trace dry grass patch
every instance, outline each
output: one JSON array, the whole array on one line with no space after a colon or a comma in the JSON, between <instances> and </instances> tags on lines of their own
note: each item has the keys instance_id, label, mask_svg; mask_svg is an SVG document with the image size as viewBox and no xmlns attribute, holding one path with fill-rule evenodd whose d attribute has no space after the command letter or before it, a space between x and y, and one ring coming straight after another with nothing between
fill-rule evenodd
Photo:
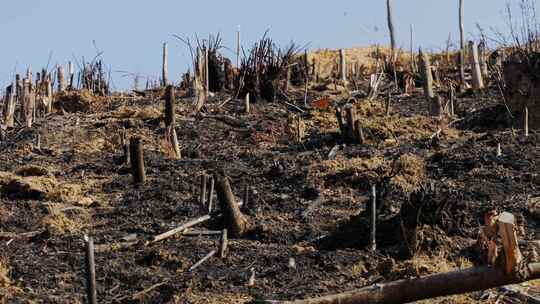
<instances>
[{"instance_id":1,"label":"dry grass patch","mask_svg":"<svg viewBox=\"0 0 540 304\"><path fill-rule=\"evenodd\" d=\"M359 184L362 189L369 189L370 185L376 183L382 176L390 176L394 171L395 175L391 180L391 185L406 193L412 192L420 188L425 178L425 164L423 159L418 156L411 154L404 154L395 161L385 159L381 156L377 156L370 158L358 158L346 159L328 160L312 165L309 170L309 178L323 180L331 184L338 182L343 182L351 184Z\"/></svg>"},{"instance_id":2,"label":"dry grass patch","mask_svg":"<svg viewBox=\"0 0 540 304\"><path fill-rule=\"evenodd\" d=\"M91 216L85 209L77 207L65 207L61 205L49 205L48 210L49 214L43 217L41 221L38 224L38 228L44 229L48 231L53 235L60 235L77 233L90 224Z\"/></svg>"},{"instance_id":3,"label":"dry grass patch","mask_svg":"<svg viewBox=\"0 0 540 304\"><path fill-rule=\"evenodd\" d=\"M129 106L123 106L113 112L111 116L118 119L129 119L127 118L146 120L154 120L159 118L163 116L163 107L150 106L146 106L141 108L137 108Z\"/></svg>"}]
</instances>

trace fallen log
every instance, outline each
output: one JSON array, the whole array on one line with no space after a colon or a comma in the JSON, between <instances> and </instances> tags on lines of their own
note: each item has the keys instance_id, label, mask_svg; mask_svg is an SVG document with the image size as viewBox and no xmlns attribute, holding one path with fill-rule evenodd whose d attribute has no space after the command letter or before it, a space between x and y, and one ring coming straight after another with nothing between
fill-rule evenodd
<instances>
[{"instance_id":1,"label":"fallen log","mask_svg":"<svg viewBox=\"0 0 540 304\"><path fill-rule=\"evenodd\" d=\"M406 303L420 300L484 290L500 286L520 283L540 278L540 262L526 265L521 265L521 271L507 274L504 267L473 267L467 269L429 275L421 278L404 279L383 284L377 284L367 287L343 293L304 300L286 301L276 301L268 300L255 303L276 304L375 304Z\"/></svg>"},{"instance_id":2,"label":"fallen log","mask_svg":"<svg viewBox=\"0 0 540 304\"><path fill-rule=\"evenodd\" d=\"M178 227L161 234L157 235L153 237L149 240L146 243L147 246L153 243L163 240L183 231L200 223L210 220L213 217L210 215L206 215L201 217L197 218L185 223Z\"/></svg>"}]
</instances>

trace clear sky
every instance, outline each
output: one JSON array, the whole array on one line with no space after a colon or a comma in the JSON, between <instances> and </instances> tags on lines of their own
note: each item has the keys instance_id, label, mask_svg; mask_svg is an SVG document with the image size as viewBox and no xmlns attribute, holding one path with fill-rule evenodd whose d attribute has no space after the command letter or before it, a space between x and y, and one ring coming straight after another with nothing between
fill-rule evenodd
<instances>
[{"instance_id":1,"label":"clear sky","mask_svg":"<svg viewBox=\"0 0 540 304\"><path fill-rule=\"evenodd\" d=\"M241 26L243 46L248 46L261 37L266 29L270 29L270 36L279 44L286 44L292 40L302 45L309 43L310 49L321 48L342 48L367 45L377 43L388 44L385 0L337 0L331 1L309 0L200 0L196 1L164 0L2 0L0 7L0 84L3 88L10 81L15 69L21 73L30 64L35 72L46 65L52 53L50 66L80 57L93 58L96 53L93 43L102 51L105 62L113 72L114 85L118 88L130 87L133 80L116 71L125 71L158 77L161 65L161 49L163 41L169 42L170 62L170 79L178 81L181 73L186 71L190 62L189 53L185 45L171 35L176 34L183 36L197 33L201 38L220 31L224 39L224 45L234 50L236 29ZM409 27L413 25L415 47L435 49L444 47L450 32L453 42L458 40L458 0L395 0L395 19L399 46L409 50ZM501 30L506 30L505 10L507 1L516 6L517 0L465 0L465 25L468 39L478 37L477 23L481 25L489 35L491 26ZM226 55L233 57L232 51L225 51Z\"/></svg>"}]
</instances>

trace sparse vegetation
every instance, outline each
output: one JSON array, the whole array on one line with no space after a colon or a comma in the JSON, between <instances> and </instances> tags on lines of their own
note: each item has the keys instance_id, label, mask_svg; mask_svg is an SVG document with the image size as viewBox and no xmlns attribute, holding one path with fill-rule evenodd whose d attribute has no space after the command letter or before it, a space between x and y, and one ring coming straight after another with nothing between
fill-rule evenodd
<instances>
[{"instance_id":1,"label":"sparse vegetation","mask_svg":"<svg viewBox=\"0 0 540 304\"><path fill-rule=\"evenodd\" d=\"M537 267L536 240L540 190L538 141L540 81L539 29L533 0L521 0L520 27L509 10L511 37L506 46L484 50L461 70L462 50L454 50L450 37L443 52L423 51L432 61L419 73L417 53L379 46L341 50L306 50L294 43L282 48L267 33L251 47L239 48L239 67L232 66L220 34L193 40L177 36L190 50L194 65L179 80L167 79L167 56L163 56L162 80L149 76L145 90L137 81L132 92L112 92L101 50L91 62L81 61L78 74L68 67L66 86L61 64L54 75L44 69L38 78L30 72L16 77L0 103L0 303L12 301L74 303L83 302L84 249L91 248L87 235L94 241L98 303L249 303L263 299L300 299L355 290L361 294L375 290L361 288L402 279L394 287L419 277L429 284L428 275L453 271L477 284L464 284L468 281L438 283L406 299L417 300L464 292L452 297L428 299L420 303L490 303L484 294L470 292L540 277ZM470 86L473 72L485 76L485 88ZM388 302L398 302L410 289L390 295L380 287ZM492 289L489 293L510 301L517 296ZM490 277L479 283L473 280L487 273ZM534 294L534 288L522 288L525 295ZM521 131L527 121L530 132Z\"/></svg>"}]
</instances>

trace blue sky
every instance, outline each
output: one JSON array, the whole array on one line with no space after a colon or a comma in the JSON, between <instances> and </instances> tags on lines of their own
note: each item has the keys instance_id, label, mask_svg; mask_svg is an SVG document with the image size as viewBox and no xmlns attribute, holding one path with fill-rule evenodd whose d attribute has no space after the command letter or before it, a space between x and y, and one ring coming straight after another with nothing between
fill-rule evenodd
<instances>
[{"instance_id":1,"label":"blue sky","mask_svg":"<svg viewBox=\"0 0 540 304\"><path fill-rule=\"evenodd\" d=\"M274 0L270 1L250 0L200 0L196 1L166 0L3 0L1 4L0 25L1 48L0 65L0 84L3 88L10 80L15 69L21 73L29 65L36 71L46 65L52 52L50 66L84 56L91 59L96 53L92 40L96 41L97 47L104 52L103 58L112 71L127 71L144 75L158 76L160 71L162 42L169 41L170 63L170 78L177 81L181 73L187 70L190 60L187 48L171 35L192 35L197 32L200 37L219 32L223 35L225 45L233 49L236 29L241 25L243 46L249 46L263 34L266 29L270 29L270 35L277 43L286 44L292 40L303 45L309 43L311 48L341 48L367 45L377 43L388 44L385 0L338 0L332 1L310 0ZM409 48L409 26L413 24L415 45L430 49L443 48L450 32L454 41L458 40L458 0L395 0L395 17L399 47ZM506 30L505 6L508 0L465 0L465 22L467 38L479 37L476 24L480 24L490 34L490 27ZM121 78L122 74L115 72L113 77L116 88L125 88L131 86L132 78ZM515 5L519 0L509 0ZM234 56L228 50L225 55Z\"/></svg>"}]
</instances>

